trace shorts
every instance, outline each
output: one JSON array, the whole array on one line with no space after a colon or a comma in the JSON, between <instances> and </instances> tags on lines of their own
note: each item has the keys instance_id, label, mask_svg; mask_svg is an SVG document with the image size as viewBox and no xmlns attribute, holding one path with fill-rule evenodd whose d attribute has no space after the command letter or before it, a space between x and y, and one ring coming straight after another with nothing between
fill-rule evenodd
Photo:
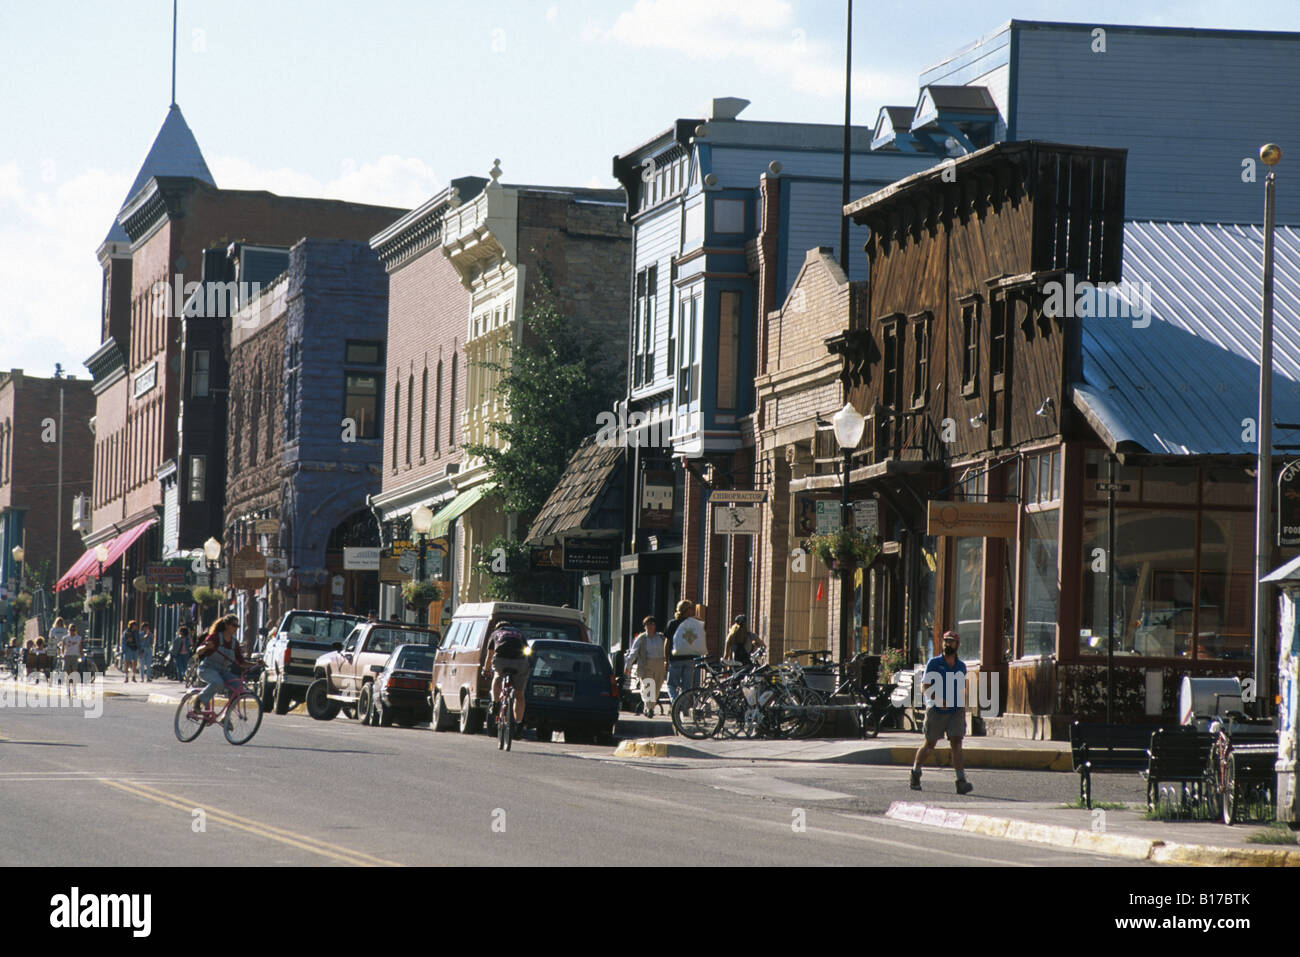
<instances>
[{"instance_id":1,"label":"shorts","mask_svg":"<svg viewBox=\"0 0 1300 957\"><path fill-rule=\"evenodd\" d=\"M505 658L493 657L493 672L503 677L510 674L514 684L519 688L526 682L530 672L530 661L526 658Z\"/></svg>"},{"instance_id":2,"label":"shorts","mask_svg":"<svg viewBox=\"0 0 1300 957\"><path fill-rule=\"evenodd\" d=\"M965 735L965 715L964 710L959 708L949 713L944 713L935 708L930 708L926 710L923 726L923 733L927 743L932 745L946 735L950 741L960 741Z\"/></svg>"},{"instance_id":3,"label":"shorts","mask_svg":"<svg viewBox=\"0 0 1300 957\"><path fill-rule=\"evenodd\" d=\"M131 662L136 662L138 658L138 650L126 648L124 647L121 652L121 658L124 663Z\"/></svg>"}]
</instances>

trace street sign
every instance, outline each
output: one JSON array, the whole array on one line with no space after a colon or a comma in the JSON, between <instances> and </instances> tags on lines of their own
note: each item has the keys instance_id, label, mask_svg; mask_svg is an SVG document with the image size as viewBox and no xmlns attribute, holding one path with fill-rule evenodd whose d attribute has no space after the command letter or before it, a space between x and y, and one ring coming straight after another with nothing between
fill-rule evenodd
<instances>
[{"instance_id":1,"label":"street sign","mask_svg":"<svg viewBox=\"0 0 1300 957\"><path fill-rule=\"evenodd\" d=\"M1277 543L1279 547L1291 547L1300 544L1300 460L1294 460L1283 469L1278 479L1277 498L1278 526L1277 531Z\"/></svg>"},{"instance_id":2,"label":"street sign","mask_svg":"<svg viewBox=\"0 0 1300 957\"><path fill-rule=\"evenodd\" d=\"M378 571L380 566L380 547L348 547L343 548L344 558L344 570Z\"/></svg>"},{"instance_id":3,"label":"street sign","mask_svg":"<svg viewBox=\"0 0 1300 957\"><path fill-rule=\"evenodd\" d=\"M855 501L852 503L854 524L855 529L869 535L879 535L879 502L873 499Z\"/></svg>"},{"instance_id":4,"label":"street sign","mask_svg":"<svg viewBox=\"0 0 1300 957\"><path fill-rule=\"evenodd\" d=\"M827 500L816 500L816 535L828 535L833 534L839 530L841 526L840 512L841 508L840 503Z\"/></svg>"},{"instance_id":5,"label":"street sign","mask_svg":"<svg viewBox=\"0 0 1300 957\"><path fill-rule=\"evenodd\" d=\"M745 505L733 507L725 505L714 505L713 530L715 534L726 535L755 535L761 532L761 508L755 505Z\"/></svg>"},{"instance_id":6,"label":"street sign","mask_svg":"<svg viewBox=\"0 0 1300 957\"><path fill-rule=\"evenodd\" d=\"M260 535L277 535L280 529L280 523L279 519L260 519L255 521L254 526L254 533Z\"/></svg>"},{"instance_id":7,"label":"street sign","mask_svg":"<svg viewBox=\"0 0 1300 957\"><path fill-rule=\"evenodd\" d=\"M709 501L715 503L762 503L766 501L766 490L727 490L713 492Z\"/></svg>"},{"instance_id":8,"label":"street sign","mask_svg":"<svg viewBox=\"0 0 1300 957\"><path fill-rule=\"evenodd\" d=\"M1131 485L1127 483L1097 482L1095 484L1096 491L1103 492L1112 492L1121 493L1131 491Z\"/></svg>"}]
</instances>

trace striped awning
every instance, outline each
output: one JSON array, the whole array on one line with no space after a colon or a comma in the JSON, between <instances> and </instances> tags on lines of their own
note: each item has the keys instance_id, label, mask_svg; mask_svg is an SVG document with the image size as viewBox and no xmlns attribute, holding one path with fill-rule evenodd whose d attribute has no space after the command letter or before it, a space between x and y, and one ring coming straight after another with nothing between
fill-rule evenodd
<instances>
[{"instance_id":1,"label":"striped awning","mask_svg":"<svg viewBox=\"0 0 1300 957\"><path fill-rule=\"evenodd\" d=\"M56 583L54 590L59 591L84 585L89 579L98 578L101 572L100 564L93 549L87 551ZM154 518L133 527L106 543L107 554L102 567L107 568L115 564L128 549L150 528L157 524L158 519Z\"/></svg>"}]
</instances>

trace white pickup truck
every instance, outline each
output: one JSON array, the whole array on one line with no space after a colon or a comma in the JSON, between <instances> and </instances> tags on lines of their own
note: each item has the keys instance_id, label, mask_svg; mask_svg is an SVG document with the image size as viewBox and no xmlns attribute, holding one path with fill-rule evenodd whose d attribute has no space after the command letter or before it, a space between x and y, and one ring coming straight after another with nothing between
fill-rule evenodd
<instances>
[{"instance_id":1,"label":"white pickup truck","mask_svg":"<svg viewBox=\"0 0 1300 957\"><path fill-rule=\"evenodd\" d=\"M423 645L435 650L440 640L436 633L421 627L387 622L366 622L357 627L343 643L337 643L333 650L320 656L315 663L315 679L309 688L305 699L309 715L318 720L331 720L344 708L351 709L359 721L364 721L370 713L376 675L383 672L390 656L397 647L404 645Z\"/></svg>"},{"instance_id":2,"label":"white pickup truck","mask_svg":"<svg viewBox=\"0 0 1300 957\"><path fill-rule=\"evenodd\" d=\"M294 703L305 701L307 691L315 677L315 663L321 655L330 651L335 644L344 641L365 620L355 615L309 610L292 610L285 614L274 634L270 636L263 649L264 669L258 683L258 692L264 710L274 710L275 714L286 715Z\"/></svg>"}]
</instances>

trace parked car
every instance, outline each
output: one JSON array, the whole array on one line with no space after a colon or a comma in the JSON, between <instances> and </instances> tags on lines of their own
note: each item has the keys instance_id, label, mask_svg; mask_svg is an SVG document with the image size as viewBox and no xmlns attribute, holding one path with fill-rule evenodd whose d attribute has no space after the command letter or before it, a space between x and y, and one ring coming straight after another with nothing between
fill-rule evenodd
<instances>
[{"instance_id":1,"label":"parked car","mask_svg":"<svg viewBox=\"0 0 1300 957\"><path fill-rule=\"evenodd\" d=\"M370 712L376 676L383 672L394 650L404 644L425 646L432 650L437 644L436 634L424 628L389 622L367 621L357 626L344 642L335 644L333 650L318 657L313 670L314 679L307 691L305 699L309 715L318 720L331 720L345 707L351 709L357 718L364 721ZM427 679L421 689L421 697L428 694Z\"/></svg>"},{"instance_id":2,"label":"parked car","mask_svg":"<svg viewBox=\"0 0 1300 957\"><path fill-rule=\"evenodd\" d=\"M587 743L594 741L604 743L613 735L620 708L619 682L603 649L589 643L549 639L538 639L531 642L532 667L526 693L525 725L536 728L538 741L550 741L555 730L564 731L566 742Z\"/></svg>"},{"instance_id":3,"label":"parked car","mask_svg":"<svg viewBox=\"0 0 1300 957\"><path fill-rule=\"evenodd\" d=\"M521 631L526 641L547 640L591 642L579 610L545 605L499 602L462 604L456 610L434 659L433 670L433 728L438 731L447 731L458 725L461 733L476 733L481 728L490 705L491 678L481 675L488 637L500 622L508 621Z\"/></svg>"},{"instance_id":4,"label":"parked car","mask_svg":"<svg viewBox=\"0 0 1300 957\"><path fill-rule=\"evenodd\" d=\"M389 657L382 670L374 679L372 691L363 687L358 706L363 724L387 727L396 722L399 726L408 727L431 718L430 687L435 647L421 644L404 644L398 646Z\"/></svg>"},{"instance_id":5,"label":"parked car","mask_svg":"<svg viewBox=\"0 0 1300 957\"><path fill-rule=\"evenodd\" d=\"M309 610L292 610L285 614L274 634L266 644L263 655L266 666L256 688L264 709L282 715L287 713L294 703L305 700L307 690L315 678L316 660L336 644L345 640L363 619L355 615Z\"/></svg>"}]
</instances>

